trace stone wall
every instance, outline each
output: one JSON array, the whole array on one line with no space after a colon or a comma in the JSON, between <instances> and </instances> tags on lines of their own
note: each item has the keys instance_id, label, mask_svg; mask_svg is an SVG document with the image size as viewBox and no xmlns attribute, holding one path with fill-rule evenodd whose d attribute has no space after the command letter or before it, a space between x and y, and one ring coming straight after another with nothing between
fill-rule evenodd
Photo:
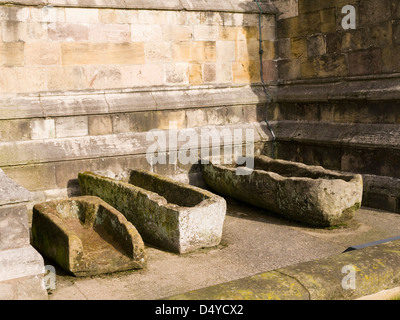
<instances>
[{"instance_id":1,"label":"stone wall","mask_svg":"<svg viewBox=\"0 0 400 320\"><path fill-rule=\"evenodd\" d=\"M145 133L153 129L168 129L169 121L174 121L178 130L206 126L222 126L233 127L247 123L258 122L265 118L265 95L260 88L259 27L259 7L252 1L171 0L167 1L98 1L18 0L0 4L0 167L13 179L34 193L39 200L73 193L77 173L81 171L110 169L117 172L133 166L150 168L144 157L148 144ZM266 1L261 6L264 13L262 17L263 79L271 86L277 79L275 40L275 7ZM191 169L186 166L182 172Z\"/></svg>"},{"instance_id":2,"label":"stone wall","mask_svg":"<svg viewBox=\"0 0 400 320\"><path fill-rule=\"evenodd\" d=\"M355 172L363 174L364 180L364 192L363 205L400 212L400 178L397 167L400 160L399 125L400 95L398 90L400 83L399 35L400 13L400 2L392 0L298 0L288 12L298 13L282 17L277 22L277 42L279 61L279 87L277 95L277 102L270 110L269 115L278 138L278 157L322 166L329 168ZM347 23L348 11L341 12L346 5L352 5L355 9L355 28L344 29L342 25L343 18ZM290 5L290 0L280 0L273 2L284 7Z\"/></svg>"}]
</instances>

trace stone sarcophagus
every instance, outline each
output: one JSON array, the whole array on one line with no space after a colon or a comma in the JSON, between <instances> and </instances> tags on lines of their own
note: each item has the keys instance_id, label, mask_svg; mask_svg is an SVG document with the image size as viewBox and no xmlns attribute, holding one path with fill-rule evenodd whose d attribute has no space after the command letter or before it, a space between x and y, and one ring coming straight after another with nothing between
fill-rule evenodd
<instances>
[{"instance_id":1,"label":"stone sarcophagus","mask_svg":"<svg viewBox=\"0 0 400 320\"><path fill-rule=\"evenodd\" d=\"M184 253L204 247L211 247L219 244L222 236L223 225L226 213L226 203L224 199L208 191L156 174L143 170L131 170L128 182L120 181L89 172L81 173L78 176L82 194L98 196L121 212L138 230L144 241L163 249L177 253Z\"/></svg>"},{"instance_id":2,"label":"stone sarcophagus","mask_svg":"<svg viewBox=\"0 0 400 320\"><path fill-rule=\"evenodd\" d=\"M219 193L273 212L288 218L315 226L322 227L334 226L345 222L353 218L356 211L361 206L363 186L361 175L327 170L319 166L311 166L299 163L282 160L275 160L265 156L255 156L254 161L254 168L241 168L241 175L236 165L218 165L210 161L202 163L202 169L203 177L208 186Z\"/></svg>"},{"instance_id":3,"label":"stone sarcophagus","mask_svg":"<svg viewBox=\"0 0 400 320\"><path fill-rule=\"evenodd\" d=\"M89 196L50 201L38 204L33 207L32 228L33 245L42 253L59 264L62 268L76 276L84 276L143 268L147 262L147 257L142 239L136 229L122 214L99 198Z\"/></svg>"}]
</instances>

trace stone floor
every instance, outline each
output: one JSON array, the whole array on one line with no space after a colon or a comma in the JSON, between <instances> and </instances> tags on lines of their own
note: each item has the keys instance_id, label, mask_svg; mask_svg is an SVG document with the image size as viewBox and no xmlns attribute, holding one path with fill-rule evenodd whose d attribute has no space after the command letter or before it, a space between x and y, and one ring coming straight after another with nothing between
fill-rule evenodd
<instances>
[{"instance_id":1,"label":"stone floor","mask_svg":"<svg viewBox=\"0 0 400 320\"><path fill-rule=\"evenodd\" d=\"M391 213L362 207L351 222L339 228L331 229L316 229L292 222L262 210L229 200L227 214L224 226L223 240L219 246L181 255L170 253L148 246L148 265L145 269L90 277L76 278L66 274L56 266L56 289L49 292L49 300L87 299L118 300L130 299L147 300L160 299L216 284L295 264L301 262L313 260L341 253L350 246L388 238L400 235L400 214Z\"/></svg>"}]
</instances>

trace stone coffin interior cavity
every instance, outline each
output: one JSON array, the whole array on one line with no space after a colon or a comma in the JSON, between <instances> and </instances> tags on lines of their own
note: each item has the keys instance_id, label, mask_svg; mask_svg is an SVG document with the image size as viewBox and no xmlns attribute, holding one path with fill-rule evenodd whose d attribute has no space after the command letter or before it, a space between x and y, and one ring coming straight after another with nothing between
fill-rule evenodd
<instances>
[{"instance_id":1,"label":"stone coffin interior cavity","mask_svg":"<svg viewBox=\"0 0 400 320\"><path fill-rule=\"evenodd\" d=\"M67 271L77 276L84 276L133 269L138 269L146 266L147 258L142 239L134 226L118 211L97 197L87 196L46 202L35 205L33 209L32 226L33 245L46 256L52 259Z\"/></svg>"}]
</instances>

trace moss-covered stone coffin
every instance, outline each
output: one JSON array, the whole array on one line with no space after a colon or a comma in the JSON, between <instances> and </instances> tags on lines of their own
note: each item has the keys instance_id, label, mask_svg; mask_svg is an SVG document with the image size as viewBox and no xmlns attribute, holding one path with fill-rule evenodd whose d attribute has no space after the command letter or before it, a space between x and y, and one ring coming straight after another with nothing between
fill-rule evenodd
<instances>
[{"instance_id":1,"label":"moss-covered stone coffin","mask_svg":"<svg viewBox=\"0 0 400 320\"><path fill-rule=\"evenodd\" d=\"M138 230L144 241L163 249L177 253L186 253L204 247L211 247L219 244L221 240L223 225L226 213L226 203L223 198L205 190L183 183L178 182L166 177L143 170L131 170L128 182L120 181L89 172L78 174L82 194L98 196L121 212Z\"/></svg>"},{"instance_id":2,"label":"moss-covered stone coffin","mask_svg":"<svg viewBox=\"0 0 400 320\"><path fill-rule=\"evenodd\" d=\"M135 227L118 211L97 197L87 196L46 202L37 204L33 207L32 228L33 245L44 255L53 260L64 269L76 276L85 276L126 270L143 268L147 262L147 257L142 239Z\"/></svg>"},{"instance_id":3,"label":"moss-covered stone coffin","mask_svg":"<svg viewBox=\"0 0 400 320\"><path fill-rule=\"evenodd\" d=\"M318 166L311 166L300 163L272 159L266 156L255 156L254 161L254 170L244 168L240 170L247 170L249 174L237 174L237 165L217 165L211 161L202 164L203 177L208 186L219 193L276 213L285 217L319 227L326 227L338 225L352 219L356 211L361 206L363 186L361 175L328 170Z\"/></svg>"}]
</instances>

